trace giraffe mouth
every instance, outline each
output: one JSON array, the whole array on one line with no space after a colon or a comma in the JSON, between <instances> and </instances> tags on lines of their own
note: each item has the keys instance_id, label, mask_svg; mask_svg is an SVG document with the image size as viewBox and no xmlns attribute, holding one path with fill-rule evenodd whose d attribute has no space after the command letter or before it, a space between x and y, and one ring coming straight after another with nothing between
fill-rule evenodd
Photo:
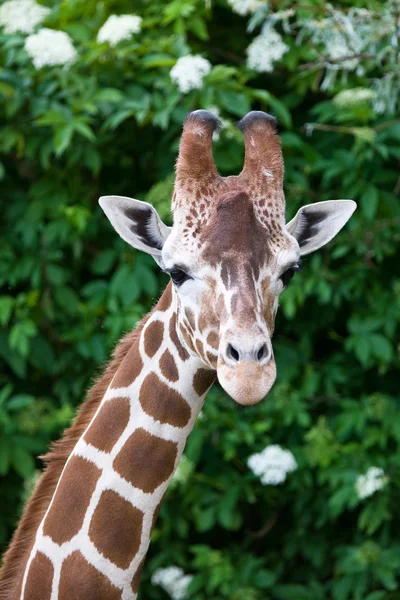
<instances>
[{"instance_id":1,"label":"giraffe mouth","mask_svg":"<svg viewBox=\"0 0 400 600\"><path fill-rule=\"evenodd\" d=\"M219 360L217 368L218 380L225 391L240 405L253 405L261 401L269 392L276 379L276 364L273 356L266 365L261 365L255 362L251 361L242 362L236 366L231 366Z\"/></svg>"}]
</instances>

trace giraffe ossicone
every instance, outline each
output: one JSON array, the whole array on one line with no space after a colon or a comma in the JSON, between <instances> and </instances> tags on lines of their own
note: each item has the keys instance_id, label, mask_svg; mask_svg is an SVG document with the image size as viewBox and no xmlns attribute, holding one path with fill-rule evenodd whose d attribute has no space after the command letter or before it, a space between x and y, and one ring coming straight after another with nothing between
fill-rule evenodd
<instances>
[{"instance_id":1,"label":"giraffe ossicone","mask_svg":"<svg viewBox=\"0 0 400 600\"><path fill-rule=\"evenodd\" d=\"M72 427L47 457L47 467L29 502L9 548L0 575L0 600L69 600L95 598L99 600L131 600L137 598L141 570L161 503L206 395L216 376L227 393L239 404L255 404L267 395L276 378L272 339L279 296L297 269L301 255L313 252L331 240L345 224L357 206L351 200L329 201L304 206L287 225L285 219L282 152L275 122L272 116L257 111L247 114L239 124L245 140L245 164L239 176L220 177L212 156L212 137L220 122L208 111L196 111L186 117L176 167L176 179L172 205L173 227L167 227L150 204L119 196L102 196L100 204L118 234L133 247L149 253L172 278L156 306L137 329L120 342L106 371L89 393Z\"/></svg>"}]
</instances>

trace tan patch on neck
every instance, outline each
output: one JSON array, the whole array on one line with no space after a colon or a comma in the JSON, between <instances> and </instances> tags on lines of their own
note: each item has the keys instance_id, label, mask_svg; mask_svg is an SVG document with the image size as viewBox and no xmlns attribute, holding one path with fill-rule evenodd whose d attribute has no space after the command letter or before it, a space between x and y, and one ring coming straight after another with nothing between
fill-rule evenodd
<instances>
[{"instance_id":1,"label":"tan patch on neck","mask_svg":"<svg viewBox=\"0 0 400 600\"><path fill-rule=\"evenodd\" d=\"M169 329L170 338L176 347L181 360L186 361L189 357L189 355L185 348L182 345L179 339L176 331L177 323L176 314L173 314L170 320Z\"/></svg>"},{"instance_id":2,"label":"tan patch on neck","mask_svg":"<svg viewBox=\"0 0 400 600\"><path fill-rule=\"evenodd\" d=\"M208 369L200 368L195 374L193 380L193 387L196 393L201 396L209 389L214 382L216 378L216 372Z\"/></svg>"},{"instance_id":3,"label":"tan patch on neck","mask_svg":"<svg viewBox=\"0 0 400 600\"><path fill-rule=\"evenodd\" d=\"M190 308L186 308L185 311L185 315L189 326L192 332L194 332L196 328L195 319L194 313L193 312Z\"/></svg>"},{"instance_id":4,"label":"tan patch on neck","mask_svg":"<svg viewBox=\"0 0 400 600\"><path fill-rule=\"evenodd\" d=\"M216 355L208 351L206 353L206 357L211 366L215 369L217 368L217 363L218 359Z\"/></svg>"},{"instance_id":5,"label":"tan patch on neck","mask_svg":"<svg viewBox=\"0 0 400 600\"><path fill-rule=\"evenodd\" d=\"M114 469L125 479L134 486L140 489L146 493L151 493L163 483L169 479L173 472L177 453L177 446L174 442L167 441L152 435L140 427L131 435L113 462Z\"/></svg>"},{"instance_id":6,"label":"tan patch on neck","mask_svg":"<svg viewBox=\"0 0 400 600\"><path fill-rule=\"evenodd\" d=\"M177 368L176 363L174 358L167 349L163 354L160 360L160 368L162 373L169 381L174 382L178 381L179 377L179 373Z\"/></svg>"},{"instance_id":7,"label":"tan patch on neck","mask_svg":"<svg viewBox=\"0 0 400 600\"><path fill-rule=\"evenodd\" d=\"M191 411L190 407L184 398L176 391L170 388L158 378L156 374L150 373L144 380L140 390L139 399L141 405L144 411L158 421L162 423L167 423L176 427L184 427L188 422L191 415Z\"/></svg>"},{"instance_id":8,"label":"tan patch on neck","mask_svg":"<svg viewBox=\"0 0 400 600\"><path fill-rule=\"evenodd\" d=\"M127 569L137 552L140 546L144 513L112 490L103 491L90 523L89 536L99 552L121 569Z\"/></svg>"},{"instance_id":9,"label":"tan patch on neck","mask_svg":"<svg viewBox=\"0 0 400 600\"><path fill-rule=\"evenodd\" d=\"M196 351L190 334L186 328L182 323L180 327L180 332L188 348L194 353L196 353Z\"/></svg>"},{"instance_id":10,"label":"tan patch on neck","mask_svg":"<svg viewBox=\"0 0 400 600\"><path fill-rule=\"evenodd\" d=\"M144 333L144 348L147 355L151 358L154 356L160 347L163 340L164 334L164 324L160 321L154 321L149 324Z\"/></svg>"},{"instance_id":11,"label":"tan patch on neck","mask_svg":"<svg viewBox=\"0 0 400 600\"><path fill-rule=\"evenodd\" d=\"M79 456L73 456L66 467L62 476L51 507L44 522L43 534L49 536L56 544L61 544L69 540L78 533L82 526L84 517L90 500L101 472L96 466L87 460Z\"/></svg>"},{"instance_id":12,"label":"tan patch on neck","mask_svg":"<svg viewBox=\"0 0 400 600\"><path fill-rule=\"evenodd\" d=\"M121 600L121 590L114 586L109 579L89 563L79 551L75 551L64 560L61 571L58 600Z\"/></svg>"},{"instance_id":13,"label":"tan patch on neck","mask_svg":"<svg viewBox=\"0 0 400 600\"><path fill-rule=\"evenodd\" d=\"M25 587L24 596L25 600L50 600L51 596L54 571L53 565L49 558L41 552L37 552L31 563L29 570Z\"/></svg>"},{"instance_id":14,"label":"tan patch on neck","mask_svg":"<svg viewBox=\"0 0 400 600\"><path fill-rule=\"evenodd\" d=\"M168 310L172 303L172 284L173 283L169 282L162 295L157 305L157 310L160 311L164 311Z\"/></svg>"},{"instance_id":15,"label":"tan patch on neck","mask_svg":"<svg viewBox=\"0 0 400 600\"><path fill-rule=\"evenodd\" d=\"M116 372L110 387L114 389L122 387L127 387L133 383L140 373L142 371L143 365L139 350L139 343L137 340L132 346Z\"/></svg>"},{"instance_id":16,"label":"tan patch on neck","mask_svg":"<svg viewBox=\"0 0 400 600\"><path fill-rule=\"evenodd\" d=\"M130 403L128 398L119 397L108 401L103 405L95 419L85 434L84 439L86 442L105 452L110 453L128 423L130 415Z\"/></svg>"},{"instance_id":17,"label":"tan patch on neck","mask_svg":"<svg viewBox=\"0 0 400 600\"><path fill-rule=\"evenodd\" d=\"M197 339L196 342L197 353L200 357L204 357L204 348L203 344L201 340Z\"/></svg>"},{"instance_id":18,"label":"tan patch on neck","mask_svg":"<svg viewBox=\"0 0 400 600\"><path fill-rule=\"evenodd\" d=\"M214 349L218 350L219 346L219 338L216 332L210 332L207 337L206 341L208 345Z\"/></svg>"}]
</instances>

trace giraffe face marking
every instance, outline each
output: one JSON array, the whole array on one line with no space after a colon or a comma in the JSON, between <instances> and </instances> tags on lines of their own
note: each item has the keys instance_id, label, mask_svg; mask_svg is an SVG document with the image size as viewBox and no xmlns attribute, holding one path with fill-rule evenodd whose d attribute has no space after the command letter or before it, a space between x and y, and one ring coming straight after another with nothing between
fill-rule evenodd
<instances>
[{"instance_id":1,"label":"giraffe face marking","mask_svg":"<svg viewBox=\"0 0 400 600\"><path fill-rule=\"evenodd\" d=\"M235 400L242 404L251 404L260 400L267 394L275 379L276 371L271 342L279 295L284 287L280 275L299 260L298 243L286 232L282 211L280 220L274 218L275 228L266 226L260 219L253 202L246 190L232 186L212 199L212 208L208 206L208 219L202 221L201 229L192 212L190 219L193 227L199 228L198 237L200 243L185 239L182 230L182 222L178 218L162 250L162 257L166 270L172 271L172 278L178 269L188 276L174 284L177 309L177 330L187 350L199 357L209 369L216 369L220 383Z\"/></svg>"},{"instance_id":2,"label":"giraffe face marking","mask_svg":"<svg viewBox=\"0 0 400 600\"><path fill-rule=\"evenodd\" d=\"M113 490L104 490L101 496L90 523L89 536L99 552L121 569L127 569L140 547L142 529L144 514Z\"/></svg>"}]
</instances>

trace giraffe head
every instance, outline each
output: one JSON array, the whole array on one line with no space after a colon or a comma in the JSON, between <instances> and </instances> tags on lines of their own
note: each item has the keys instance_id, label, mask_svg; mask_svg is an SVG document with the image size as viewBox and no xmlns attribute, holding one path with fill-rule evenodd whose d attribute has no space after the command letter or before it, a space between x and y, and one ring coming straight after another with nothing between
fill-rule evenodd
<instances>
[{"instance_id":1,"label":"giraffe head","mask_svg":"<svg viewBox=\"0 0 400 600\"><path fill-rule=\"evenodd\" d=\"M245 158L243 170L238 176L222 177L217 173L212 154L212 135L219 126L219 120L208 111L199 110L189 114L184 125L176 168L176 178L172 204L173 228L166 227L150 204L127 198L111 196L101 198L100 203L110 221L122 238L134 247L150 253L164 271L171 275L176 303L178 335L189 351L198 356L209 368L216 369L219 381L228 394L240 404L254 404L266 396L275 381L276 369L271 339L280 295L298 269L301 256L313 252L331 240L341 229L355 210L356 204L352 200L327 201L303 206L289 223L285 223L285 203L283 189L283 162L279 137L276 133L274 117L262 112L251 112L240 121L239 128L244 134Z\"/></svg>"}]
</instances>

